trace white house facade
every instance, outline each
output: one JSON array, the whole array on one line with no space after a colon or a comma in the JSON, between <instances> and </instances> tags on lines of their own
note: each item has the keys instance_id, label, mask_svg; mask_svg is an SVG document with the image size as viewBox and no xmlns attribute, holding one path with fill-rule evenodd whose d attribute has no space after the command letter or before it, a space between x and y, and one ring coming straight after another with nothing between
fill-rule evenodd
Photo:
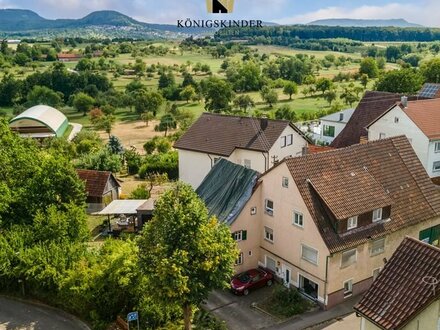
<instances>
[{"instance_id":1,"label":"white house facade","mask_svg":"<svg viewBox=\"0 0 440 330\"><path fill-rule=\"evenodd\" d=\"M226 159L232 162L254 170L260 173L264 173L277 163L286 157L302 155L309 142L298 129L287 121L209 114L203 114L201 118L177 141L174 147L178 150L179 158L179 179L190 184L193 188L197 188L217 161L222 158Z\"/></svg>"},{"instance_id":2,"label":"white house facade","mask_svg":"<svg viewBox=\"0 0 440 330\"><path fill-rule=\"evenodd\" d=\"M318 131L314 132L313 138L317 141L319 141L326 144L330 144L342 131L345 127L352 115L355 109L347 109L342 111L325 116L320 119L320 123Z\"/></svg>"},{"instance_id":3,"label":"white house facade","mask_svg":"<svg viewBox=\"0 0 440 330\"><path fill-rule=\"evenodd\" d=\"M394 106L368 126L368 140L377 140L402 135L406 135L419 159L430 177L436 177L440 175L440 100L436 99L431 100L407 101L405 100L401 103ZM433 107L438 104L437 110ZM439 114L435 114L434 112L439 112Z\"/></svg>"}]
</instances>

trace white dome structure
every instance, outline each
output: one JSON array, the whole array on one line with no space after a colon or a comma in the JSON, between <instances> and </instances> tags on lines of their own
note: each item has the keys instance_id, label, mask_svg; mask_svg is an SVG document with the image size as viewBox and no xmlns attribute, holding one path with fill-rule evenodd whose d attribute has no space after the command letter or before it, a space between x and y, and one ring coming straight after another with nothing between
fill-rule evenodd
<instances>
[{"instance_id":1,"label":"white dome structure","mask_svg":"<svg viewBox=\"0 0 440 330\"><path fill-rule=\"evenodd\" d=\"M62 112L52 107L44 105L37 105L28 109L11 120L9 125L12 130L23 136L35 138L62 137L68 126L68 119Z\"/></svg>"}]
</instances>

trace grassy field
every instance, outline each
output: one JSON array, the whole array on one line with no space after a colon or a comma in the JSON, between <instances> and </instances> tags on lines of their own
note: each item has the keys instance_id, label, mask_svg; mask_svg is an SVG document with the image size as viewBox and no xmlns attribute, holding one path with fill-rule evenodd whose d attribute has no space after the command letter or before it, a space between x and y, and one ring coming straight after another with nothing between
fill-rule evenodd
<instances>
[{"instance_id":1,"label":"grassy field","mask_svg":"<svg viewBox=\"0 0 440 330\"><path fill-rule=\"evenodd\" d=\"M341 56L350 57L356 59L360 59L362 54L356 53L346 53L331 51L316 51L310 50L296 49L288 47L268 45L258 45L249 47L253 49L257 49L259 53L264 54L262 53L277 55L294 56L298 54L304 54L315 57L319 59L323 59L327 55L331 54L337 57Z\"/></svg>"}]
</instances>

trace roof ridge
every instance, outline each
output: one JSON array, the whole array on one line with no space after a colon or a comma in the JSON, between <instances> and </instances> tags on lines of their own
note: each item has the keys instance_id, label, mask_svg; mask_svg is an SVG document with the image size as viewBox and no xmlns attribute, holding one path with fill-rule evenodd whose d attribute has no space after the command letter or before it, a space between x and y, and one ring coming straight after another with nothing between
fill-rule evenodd
<instances>
[{"instance_id":1,"label":"roof ridge","mask_svg":"<svg viewBox=\"0 0 440 330\"><path fill-rule=\"evenodd\" d=\"M222 113L217 113L203 112L202 115L208 115L222 117L232 117L244 119L252 119L256 121L260 120L262 118L250 116L245 116ZM287 124L291 122L289 120L281 119L265 118L269 121L276 122L282 122Z\"/></svg>"},{"instance_id":2,"label":"roof ridge","mask_svg":"<svg viewBox=\"0 0 440 330\"><path fill-rule=\"evenodd\" d=\"M411 176L415 182L417 186L422 193L423 197L431 208L431 209L434 213L438 215L438 213L434 208L431 203L426 196L424 189L420 186L419 181L414 175L413 171L410 171L407 164L402 157L401 152L397 149L398 147L395 143L395 141L396 140L392 140L393 145L396 150L398 150L398 152L397 152L399 157L407 169ZM406 136L404 135L400 136L397 137L400 139L395 139L397 140L401 140L403 137L409 142ZM422 166L423 166L418 158L417 156L417 159ZM429 181L433 184L431 180L429 180Z\"/></svg>"},{"instance_id":3,"label":"roof ridge","mask_svg":"<svg viewBox=\"0 0 440 330\"><path fill-rule=\"evenodd\" d=\"M436 251L440 253L440 248L431 244L427 243L413 237L406 235L405 238L405 240L410 240L418 244Z\"/></svg>"}]
</instances>

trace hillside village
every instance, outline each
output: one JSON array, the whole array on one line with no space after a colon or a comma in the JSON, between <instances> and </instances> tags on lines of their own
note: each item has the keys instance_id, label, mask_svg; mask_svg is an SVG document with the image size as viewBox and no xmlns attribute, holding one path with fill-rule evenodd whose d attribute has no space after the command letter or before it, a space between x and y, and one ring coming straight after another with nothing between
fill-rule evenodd
<instances>
[{"instance_id":1,"label":"hillside village","mask_svg":"<svg viewBox=\"0 0 440 330\"><path fill-rule=\"evenodd\" d=\"M32 20L26 23L11 10L2 10L0 14L9 19L0 24L0 33L15 32L0 42L0 329L45 329L43 328L115 330L144 329L241 329L436 330L440 322L440 48L434 28L426 41L427 29L412 23L410 27L316 26L265 26L258 30L237 30L200 31L211 35L190 36L169 25L143 23L113 11L95 13L78 20L48 20L26 10ZM65 37L57 29L99 29L87 21L99 19L106 29L118 33L133 27L148 35L148 39L112 38L104 35ZM361 39L325 38L326 33L354 37L367 30ZM374 33L399 39L388 42L375 41ZM40 38L42 32L60 34L48 40ZM12 39L20 31L25 40ZM163 41L163 30L173 35ZM290 32L302 35L292 38Z\"/></svg>"}]
</instances>

